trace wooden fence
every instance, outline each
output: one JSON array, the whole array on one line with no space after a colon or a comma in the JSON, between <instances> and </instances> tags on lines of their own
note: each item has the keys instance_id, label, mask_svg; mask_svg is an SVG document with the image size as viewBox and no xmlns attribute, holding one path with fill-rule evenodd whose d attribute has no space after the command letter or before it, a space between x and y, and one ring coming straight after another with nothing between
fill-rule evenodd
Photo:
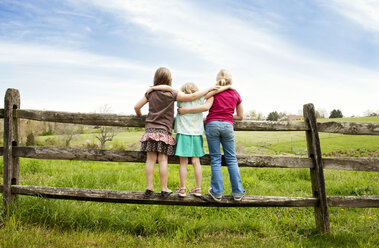
<instances>
[{"instance_id":1,"label":"wooden fence","mask_svg":"<svg viewBox=\"0 0 379 248\"><path fill-rule=\"evenodd\" d=\"M4 147L0 147L0 153L4 158L4 176L3 185L0 185L0 191L3 195L5 212L11 207L17 196L22 195L37 196L49 198L122 203L145 204L178 205L220 207L314 207L317 228L320 232L329 233L330 229L328 207L353 207L360 208L379 207L379 196L326 196L323 169L366 171L379 171L379 158L322 158L318 133L323 132L362 135L379 135L379 124L369 123L335 122L317 123L313 104L307 104L303 106L304 123L294 122L274 122L236 121L234 127L235 131L305 131L309 158L277 156L238 156L238 162L241 167L301 168L310 168L313 197L246 196L241 202L235 202L231 196L224 196L221 202L216 202L208 195L197 197L188 196L183 198L173 195L163 199L157 194L145 199L142 192L121 191L96 189L44 187L37 186L19 185L19 157L39 159L132 162L145 162L146 154L138 151L126 151L46 147L19 147L19 127L20 119L90 125L133 127L144 127L144 118L135 116L123 116L108 114L90 114L49 111L25 110L20 110L20 96L17 89L8 89L6 93L4 109L0 109L0 118L4 118ZM209 165L211 161L208 154L201 158L202 165ZM169 159L170 164L179 164L179 159L172 155Z\"/></svg>"}]
</instances>

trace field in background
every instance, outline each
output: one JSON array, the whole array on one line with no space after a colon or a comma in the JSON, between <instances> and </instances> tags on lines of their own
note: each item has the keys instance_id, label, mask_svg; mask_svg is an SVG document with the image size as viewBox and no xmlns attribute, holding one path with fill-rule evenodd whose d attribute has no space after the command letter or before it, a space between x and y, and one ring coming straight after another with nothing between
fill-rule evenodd
<instances>
[{"instance_id":1,"label":"field in background","mask_svg":"<svg viewBox=\"0 0 379 248\"><path fill-rule=\"evenodd\" d=\"M330 208L331 235L325 236L317 233L312 208L220 208L142 205L87 202L45 199L34 197L20 196L16 207L12 216L0 217L0 247L187 247L376 247L379 242L378 228L379 220L379 209ZM144 163L122 163L20 159L20 184L59 187L68 187L139 191L143 191L145 186ZM311 196L311 189L309 169L302 169L241 168L241 176L248 195L297 196ZM236 132L237 151L241 154L280 155L304 155L306 147L304 132ZM379 178L377 172L362 172L325 170L326 189L329 196L362 195L379 195ZM375 154L379 149L379 136L352 136L320 133L323 155L349 156L349 151L354 151L355 156L362 156L369 151ZM112 143L107 144L107 149L117 149L138 150L141 131L120 132ZM179 185L178 165L169 165L169 188L174 189ZM83 146L87 143L93 144L96 140L90 132L78 136L72 141L72 146ZM203 166L203 180L202 187L204 191L208 190L210 179L210 166ZM226 195L231 193L227 170L223 168ZM194 187L193 169L189 166L187 188ZM42 143L47 139L59 139L58 135L38 137ZM158 191L159 175L156 169L154 181ZM1 180L3 164L0 158Z\"/></svg>"}]
</instances>

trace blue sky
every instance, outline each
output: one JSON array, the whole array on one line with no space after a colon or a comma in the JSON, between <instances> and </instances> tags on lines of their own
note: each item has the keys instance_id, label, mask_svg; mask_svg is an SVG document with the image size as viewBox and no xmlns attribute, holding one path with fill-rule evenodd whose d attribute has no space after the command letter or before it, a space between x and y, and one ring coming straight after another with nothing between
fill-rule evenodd
<instances>
[{"instance_id":1,"label":"blue sky","mask_svg":"<svg viewBox=\"0 0 379 248\"><path fill-rule=\"evenodd\" d=\"M82 112L95 112L107 103L114 113L133 114L133 106L142 96L152 81L155 69L163 65L172 71L174 81L173 86L178 88L186 82L193 81L202 89L213 85L218 71L223 68L228 69L233 75L234 85L242 97L245 111L254 110L267 115L271 110L296 114L300 112L302 105L311 102L320 110L328 113L333 109L341 109L345 116L363 115L366 110L379 111L379 1L361 0L314 0L310 1L290 0L220 1L186 1L68 0L36 0L32 1L0 0L0 94L4 95L7 88L17 88L21 92L22 108Z\"/></svg>"}]
</instances>

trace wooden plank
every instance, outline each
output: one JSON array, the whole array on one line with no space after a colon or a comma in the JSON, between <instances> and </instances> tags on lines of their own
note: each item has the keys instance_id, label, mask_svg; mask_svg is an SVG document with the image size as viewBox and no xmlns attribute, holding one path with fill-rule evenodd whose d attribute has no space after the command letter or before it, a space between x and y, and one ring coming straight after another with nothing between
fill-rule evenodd
<instances>
[{"instance_id":1,"label":"wooden plank","mask_svg":"<svg viewBox=\"0 0 379 248\"><path fill-rule=\"evenodd\" d=\"M323 123L317 123L317 127L319 132L333 133L337 133L353 135L379 135L379 123L369 123L347 122L325 122Z\"/></svg>"},{"instance_id":2,"label":"wooden plank","mask_svg":"<svg viewBox=\"0 0 379 248\"><path fill-rule=\"evenodd\" d=\"M18 118L35 120L40 121L45 121L67 123L90 125L109 126L132 127L145 127L145 120L146 116L138 117L139 116L130 115L100 114L76 113L66 112L50 111L28 110L18 110L14 112ZM255 121L235 121L235 130L239 131L243 130L248 131L304 131L305 127L304 123L298 122L277 122Z\"/></svg>"},{"instance_id":3,"label":"wooden plank","mask_svg":"<svg viewBox=\"0 0 379 248\"><path fill-rule=\"evenodd\" d=\"M146 160L146 153L137 151L111 150L85 149L52 147L18 147L13 150L16 156L28 158L46 159L69 160L105 161L120 162L133 162L144 163ZM310 159L306 158L290 157L285 157L277 156L273 157L269 156L237 156L238 162L240 167L263 167L286 168L311 168L312 164ZM202 165L210 165L210 158L208 154L201 158ZM176 156L169 156L169 164L179 164L179 158ZM224 158L223 160L223 165L226 165Z\"/></svg>"},{"instance_id":4,"label":"wooden plank","mask_svg":"<svg viewBox=\"0 0 379 248\"><path fill-rule=\"evenodd\" d=\"M138 192L124 191L76 188L62 188L33 186L18 186L12 186L12 192L16 194L38 196L49 198L90 201L109 202L121 203L144 204L173 205L200 206L215 207L310 207L315 206L317 199L310 197L290 197L268 196L245 196L241 202L234 201L232 195L225 195L221 202L216 202L208 195L204 195L200 197L188 196L182 198L175 194L165 198L160 197L160 194L156 193L147 198L143 196L143 192Z\"/></svg>"},{"instance_id":5,"label":"wooden plank","mask_svg":"<svg viewBox=\"0 0 379 248\"><path fill-rule=\"evenodd\" d=\"M359 157L355 158L349 157L342 157L338 158L322 158L323 164L323 168L326 169L344 170L361 171L372 171L379 172L379 158L377 157Z\"/></svg>"},{"instance_id":6,"label":"wooden plank","mask_svg":"<svg viewBox=\"0 0 379 248\"><path fill-rule=\"evenodd\" d=\"M19 91L15 89L7 89L4 101L4 136L3 159L4 166L3 171L3 191L4 213L6 214L13 204L13 203L16 198L11 191L11 185L18 184L19 178L19 158L13 155L13 149L14 147L18 146L19 140L19 120L13 116L13 110L20 108L20 98Z\"/></svg>"},{"instance_id":7,"label":"wooden plank","mask_svg":"<svg viewBox=\"0 0 379 248\"><path fill-rule=\"evenodd\" d=\"M304 123L302 122L285 122L263 121L255 121L243 120L241 121L234 121L234 130L237 131L305 131L306 127Z\"/></svg>"},{"instance_id":8,"label":"wooden plank","mask_svg":"<svg viewBox=\"0 0 379 248\"><path fill-rule=\"evenodd\" d=\"M375 195L377 196L337 196L327 197L328 206L333 207L343 207L364 208L379 208L379 196Z\"/></svg>"},{"instance_id":9,"label":"wooden plank","mask_svg":"<svg viewBox=\"0 0 379 248\"><path fill-rule=\"evenodd\" d=\"M15 113L18 118L35 120L40 121L45 121L77 124L107 126L134 127L144 127L146 116L139 117L132 115L99 114L63 112L57 111L24 110L15 110ZM304 122L282 122L260 121L252 121L245 120L241 121L235 121L234 127L235 131L302 131L309 130ZM319 132L337 133L346 134L352 134L379 135L379 124L375 123L338 122L327 122L323 123L317 123Z\"/></svg>"},{"instance_id":10,"label":"wooden plank","mask_svg":"<svg viewBox=\"0 0 379 248\"><path fill-rule=\"evenodd\" d=\"M146 159L146 154L143 152L135 151L113 150L82 149L74 148L47 147L15 147L13 151L15 156L39 159L73 160L96 161L127 162L145 163ZM308 158L281 156L265 156L243 155L238 155L237 158L240 167L259 167L282 168L313 168L312 160ZM324 169L348 170L363 171L379 171L379 158L374 158L363 157L359 158L322 158ZM201 165L210 165L210 159L208 154L201 158ZM169 164L179 164L179 158L175 156L169 156ZM223 160L223 165L226 165L224 158Z\"/></svg>"},{"instance_id":11,"label":"wooden plank","mask_svg":"<svg viewBox=\"0 0 379 248\"><path fill-rule=\"evenodd\" d=\"M315 214L316 224L319 231L323 233L330 233L330 226L328 208L326 197L325 180L324 182L323 163L321 153L320 141L319 139L316 118L315 112L313 104L307 104L303 106L303 110L304 122L308 126L310 130L306 132L307 147L308 153L308 157L312 159L313 164L313 168L310 169L311 178L312 190L313 197L319 199L318 203L315 207Z\"/></svg>"},{"instance_id":12,"label":"wooden plank","mask_svg":"<svg viewBox=\"0 0 379 248\"><path fill-rule=\"evenodd\" d=\"M18 110L14 112L18 118L42 121L79 124L89 125L108 126L133 127L145 127L145 120L146 116L139 117L132 115L125 116L113 114L96 114L63 112L53 111L26 110L25 110Z\"/></svg>"},{"instance_id":13,"label":"wooden plank","mask_svg":"<svg viewBox=\"0 0 379 248\"><path fill-rule=\"evenodd\" d=\"M179 198L174 195L167 199L162 200L171 200L164 203L155 203L163 199L158 194L154 194L153 198L148 198L149 202L147 203L140 202L147 199L142 196L142 192L119 191L109 190L87 189L57 188L52 187L26 186L16 185L18 186L12 186L12 192L18 194L62 199L83 200L94 200L108 202L120 202L129 203L175 205L182 205L203 206L201 202L208 202L213 201L207 194L200 198L190 196L183 198ZM282 197L260 196L246 196L242 202L245 204L257 204L254 206L271 206L275 204L286 207L296 204L300 207L312 206L317 203L315 198L296 197ZM379 208L379 196L331 196L327 198L328 206L333 207L371 208ZM225 196L222 203L225 203L229 206L234 203L231 196ZM3 193L3 185L0 185L0 193ZM180 203L170 203L172 200ZM216 202L214 206L220 206ZM193 200L200 204L195 204ZM96 200L101 198L105 198L101 200ZM240 204L237 205L242 207Z\"/></svg>"},{"instance_id":14,"label":"wooden plank","mask_svg":"<svg viewBox=\"0 0 379 248\"><path fill-rule=\"evenodd\" d=\"M0 109L0 118L4 118L4 109Z\"/></svg>"},{"instance_id":15,"label":"wooden plank","mask_svg":"<svg viewBox=\"0 0 379 248\"><path fill-rule=\"evenodd\" d=\"M147 200L143 196L141 197L142 192L119 191L109 190L85 189L79 189L79 193L77 189L33 186L24 186L19 185L11 187L14 194L18 194L51 198L78 200L91 200L103 199L97 201L144 204L160 204L153 201L162 200L159 196L159 194L154 194L154 198L148 198L149 203L142 203L141 200ZM307 207L316 205L316 198L296 197L248 196L247 196L246 196L241 203L244 204L256 204L255 207L262 207L275 204L285 207L291 207L296 204L300 207ZM379 208L379 196L331 196L327 197L328 207L340 207L363 208ZM182 205L203 206L202 203L206 204L212 200L207 194L199 198L190 196L183 198L179 198L174 195L167 199L168 200L174 199L175 202L180 202L180 204L171 204L171 201L163 203L161 205ZM226 203L229 206L234 203L231 196L224 196L224 199L222 203ZM3 193L3 185L0 185L0 193ZM198 205L194 204L193 199L197 200ZM216 202L214 206L220 206ZM66 195L61 195L65 192ZM84 198L82 194L86 195ZM136 198L134 201L132 197ZM240 203L238 206L242 207ZM58 197L58 192L60 192Z\"/></svg>"}]
</instances>

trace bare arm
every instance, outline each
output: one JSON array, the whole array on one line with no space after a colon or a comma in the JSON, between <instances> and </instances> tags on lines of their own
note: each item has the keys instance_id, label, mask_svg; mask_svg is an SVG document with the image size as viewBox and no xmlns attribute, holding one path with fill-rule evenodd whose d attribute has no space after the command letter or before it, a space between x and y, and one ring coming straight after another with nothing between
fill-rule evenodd
<instances>
[{"instance_id":1,"label":"bare arm","mask_svg":"<svg viewBox=\"0 0 379 248\"><path fill-rule=\"evenodd\" d=\"M179 107L178 109L178 113L181 114L194 113L198 113L208 111L211 107L213 103L214 99L213 97L209 98L208 98L204 104L194 107L189 107L183 108L185 107Z\"/></svg>"},{"instance_id":2,"label":"bare arm","mask_svg":"<svg viewBox=\"0 0 379 248\"><path fill-rule=\"evenodd\" d=\"M208 92L205 96L205 99L207 99L214 96L215 95L229 89L235 89L230 85L226 86L218 86L220 87L216 90Z\"/></svg>"},{"instance_id":3,"label":"bare arm","mask_svg":"<svg viewBox=\"0 0 379 248\"><path fill-rule=\"evenodd\" d=\"M179 91L177 97L177 101L192 101L198 99L203 96L207 94L208 92L216 90L220 87L219 86L215 86L213 87L209 87L211 88L201 90L191 94L186 94Z\"/></svg>"},{"instance_id":4,"label":"bare arm","mask_svg":"<svg viewBox=\"0 0 379 248\"><path fill-rule=\"evenodd\" d=\"M168 91L172 91L177 92L179 91L175 89L168 85L156 85L158 86L153 86L149 88L146 92L148 94L153 91L155 90Z\"/></svg>"},{"instance_id":5,"label":"bare arm","mask_svg":"<svg viewBox=\"0 0 379 248\"><path fill-rule=\"evenodd\" d=\"M233 116L233 119L236 120L242 120L243 118L243 107L241 102L240 104L236 106L236 115Z\"/></svg>"},{"instance_id":6,"label":"bare arm","mask_svg":"<svg viewBox=\"0 0 379 248\"><path fill-rule=\"evenodd\" d=\"M141 109L148 101L146 97L145 96L137 102L134 108L137 115L140 116L142 115L141 110Z\"/></svg>"}]
</instances>

